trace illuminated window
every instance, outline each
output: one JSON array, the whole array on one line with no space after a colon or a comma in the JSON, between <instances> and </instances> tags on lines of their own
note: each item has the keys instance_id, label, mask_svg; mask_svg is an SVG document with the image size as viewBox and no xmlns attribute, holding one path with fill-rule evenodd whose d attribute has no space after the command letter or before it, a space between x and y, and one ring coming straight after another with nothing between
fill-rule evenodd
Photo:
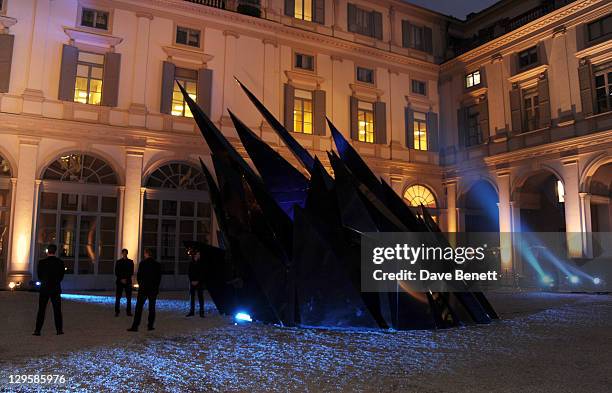
<instances>
[{"instance_id":1,"label":"illuminated window","mask_svg":"<svg viewBox=\"0 0 612 393\"><path fill-rule=\"evenodd\" d=\"M564 199L565 195L564 186L562 182L563 181L557 180L556 189L556 193L558 198L558 202L560 203L564 203L565 201Z\"/></svg>"},{"instance_id":2,"label":"illuminated window","mask_svg":"<svg viewBox=\"0 0 612 393\"><path fill-rule=\"evenodd\" d=\"M80 51L78 57L74 101L85 104L96 105L100 105L102 93L102 84L104 65L104 55Z\"/></svg>"},{"instance_id":3,"label":"illuminated window","mask_svg":"<svg viewBox=\"0 0 612 393\"><path fill-rule=\"evenodd\" d=\"M540 122L539 99L538 92L536 87L523 90L523 111L524 131L530 131L535 130L540 128Z\"/></svg>"},{"instance_id":4,"label":"illuminated window","mask_svg":"<svg viewBox=\"0 0 612 393\"><path fill-rule=\"evenodd\" d=\"M195 101L197 101L197 71L179 68L176 68L175 74L175 78L186 90L189 96ZM174 116L193 117L193 116L185 100L183 95L178 86L175 82L174 85L171 114Z\"/></svg>"},{"instance_id":5,"label":"illuminated window","mask_svg":"<svg viewBox=\"0 0 612 393\"><path fill-rule=\"evenodd\" d=\"M414 149L421 150L427 150L427 127L426 114L421 112L414 112L413 129L414 127Z\"/></svg>"},{"instance_id":6,"label":"illuminated window","mask_svg":"<svg viewBox=\"0 0 612 393\"><path fill-rule=\"evenodd\" d=\"M109 18L109 12L92 9L83 8L81 16L81 26L88 27L105 30L108 30Z\"/></svg>"},{"instance_id":7,"label":"illuminated window","mask_svg":"<svg viewBox=\"0 0 612 393\"><path fill-rule=\"evenodd\" d=\"M466 88L471 88L471 87L479 85L481 82L481 78L480 71L478 70L473 72L466 75Z\"/></svg>"},{"instance_id":8,"label":"illuminated window","mask_svg":"<svg viewBox=\"0 0 612 393\"><path fill-rule=\"evenodd\" d=\"M308 21L312 21L313 14L312 9L313 11L313 5L312 0L295 0L295 10L294 14L295 18L304 20Z\"/></svg>"},{"instance_id":9,"label":"illuminated window","mask_svg":"<svg viewBox=\"0 0 612 393\"><path fill-rule=\"evenodd\" d=\"M200 47L200 31L198 30L177 26L176 35L176 43L190 46L198 48Z\"/></svg>"},{"instance_id":10,"label":"illuminated window","mask_svg":"<svg viewBox=\"0 0 612 393\"><path fill-rule=\"evenodd\" d=\"M362 142L370 143L374 143L374 121L373 104L369 102L359 101L358 104L358 140Z\"/></svg>"},{"instance_id":11,"label":"illuminated window","mask_svg":"<svg viewBox=\"0 0 612 393\"><path fill-rule=\"evenodd\" d=\"M404 197L410 206L414 207L418 207L422 205L428 208L435 209L437 206L435 198L432 192L426 187L418 184L408 187L404 193Z\"/></svg>"},{"instance_id":12,"label":"illuminated window","mask_svg":"<svg viewBox=\"0 0 612 393\"><path fill-rule=\"evenodd\" d=\"M306 134L313 134L313 103L312 92L303 90L295 89L294 106L294 131Z\"/></svg>"}]
</instances>

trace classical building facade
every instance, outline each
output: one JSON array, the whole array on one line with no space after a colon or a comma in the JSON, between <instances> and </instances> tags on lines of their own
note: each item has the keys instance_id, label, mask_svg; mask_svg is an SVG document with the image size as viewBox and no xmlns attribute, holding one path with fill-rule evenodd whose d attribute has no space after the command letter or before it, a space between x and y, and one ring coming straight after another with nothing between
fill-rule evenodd
<instances>
[{"instance_id":1,"label":"classical building facade","mask_svg":"<svg viewBox=\"0 0 612 393\"><path fill-rule=\"evenodd\" d=\"M153 0L0 0L0 262L2 283L27 287L36 274L36 262L49 242L57 243L68 268L65 286L77 289L100 289L113 287L113 263L123 247L138 261L145 247L152 248L163 266L165 289L184 286L187 260L181 241L194 239L215 243L215 220L197 158L210 163L208 151L175 84L178 79L234 144L240 145L226 110L231 109L264 140L292 159L233 79L243 81L304 145L324 160L333 143L324 121L329 117L377 172L411 205L425 204L447 231L564 231L581 235L567 244L573 257L589 257L588 232L609 230L612 223L609 202L612 179L612 120L611 5L605 1L503 1L462 21L397 0ZM521 259L509 252L501 255L505 270L522 273ZM501 245L512 245L513 236L501 236Z\"/></svg>"}]
</instances>

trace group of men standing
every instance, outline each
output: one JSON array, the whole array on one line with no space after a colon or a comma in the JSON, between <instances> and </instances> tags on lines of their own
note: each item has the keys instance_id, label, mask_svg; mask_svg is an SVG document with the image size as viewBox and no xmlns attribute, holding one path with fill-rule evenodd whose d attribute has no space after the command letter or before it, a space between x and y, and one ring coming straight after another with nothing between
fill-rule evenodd
<instances>
[{"instance_id":1,"label":"group of men standing","mask_svg":"<svg viewBox=\"0 0 612 393\"><path fill-rule=\"evenodd\" d=\"M56 256L57 246L52 244L47 247L47 257L38 262L38 277L40 284L39 302L34 335L40 337L48 302L51 301L53 309L56 331L58 335L64 334L61 307L61 285L66 269L62 260ZM150 249L144 249L144 259L140 262L136 276L138 285L137 298L132 326L127 330L131 332L138 331L145 302L149 301L148 322L147 327L149 331L154 330L156 301L162 277L161 264L154 259ZM120 301L124 292L127 300L126 314L132 317L131 306L132 290L133 286L132 279L134 272L134 262L128 258L128 249L122 249L122 256L115 264L116 287L115 296L115 317L120 316ZM190 310L187 317L195 316L195 298L197 293L199 304L199 317L204 317L204 288L203 281L204 269L199 250L190 250L191 257L188 274L190 289Z\"/></svg>"}]
</instances>

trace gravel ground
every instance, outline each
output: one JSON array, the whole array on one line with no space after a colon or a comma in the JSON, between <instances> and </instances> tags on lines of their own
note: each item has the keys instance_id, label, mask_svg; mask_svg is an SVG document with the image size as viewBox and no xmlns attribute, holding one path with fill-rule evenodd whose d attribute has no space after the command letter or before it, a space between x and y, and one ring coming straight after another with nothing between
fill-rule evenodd
<instances>
[{"instance_id":1,"label":"gravel ground","mask_svg":"<svg viewBox=\"0 0 612 393\"><path fill-rule=\"evenodd\" d=\"M205 319L184 317L187 304L184 294L166 293L158 303L157 330L148 333L144 327L137 333L126 332L131 320L123 315L117 318L113 316L113 297L109 294L66 295L63 302L66 335L55 336L50 305L42 337L31 337L37 303L36 294L0 292L0 391L30 392L34 391L133 392L241 391L248 392L270 391L465 392L610 392L612 384L612 295L530 293L488 295L503 319L492 324L436 331L381 332L365 331L345 331L281 328L256 324L234 326L228 319L215 314L213 304L207 304L208 315ZM13 374L65 374L66 383L53 385L11 385L8 378Z\"/></svg>"}]
</instances>

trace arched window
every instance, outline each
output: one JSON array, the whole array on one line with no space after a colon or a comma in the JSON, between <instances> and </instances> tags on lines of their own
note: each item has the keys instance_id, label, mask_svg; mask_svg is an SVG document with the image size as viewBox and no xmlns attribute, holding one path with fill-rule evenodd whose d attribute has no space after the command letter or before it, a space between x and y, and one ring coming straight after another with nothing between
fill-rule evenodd
<instances>
[{"instance_id":1,"label":"arched window","mask_svg":"<svg viewBox=\"0 0 612 393\"><path fill-rule=\"evenodd\" d=\"M45 171L42 177L46 180L53 180L65 182L71 182L95 184L117 185L117 176L111 167L104 161L91 155L79 154L68 154L60 157L51 164Z\"/></svg>"},{"instance_id":2,"label":"arched window","mask_svg":"<svg viewBox=\"0 0 612 393\"><path fill-rule=\"evenodd\" d=\"M50 243L57 244L59 252L67 268L66 273L80 275L113 274L117 240L118 176L107 162L97 157L81 153L61 155L43 171L39 204L37 226L37 258L43 256L46 245Z\"/></svg>"},{"instance_id":3,"label":"arched window","mask_svg":"<svg viewBox=\"0 0 612 393\"><path fill-rule=\"evenodd\" d=\"M161 262L163 273L169 275L186 274L189 260L182 243L187 240L194 240L210 243L211 219L211 207L208 196L206 179L202 171L195 166L188 163L177 162L164 165L151 172L145 183L146 188L143 212L142 239L142 249L148 248L153 250L157 259Z\"/></svg>"},{"instance_id":4,"label":"arched window","mask_svg":"<svg viewBox=\"0 0 612 393\"><path fill-rule=\"evenodd\" d=\"M10 180L12 173L8 160L0 155L0 277L4 276L4 270L6 265L7 255L9 251L8 247L10 207Z\"/></svg>"},{"instance_id":5,"label":"arched window","mask_svg":"<svg viewBox=\"0 0 612 393\"><path fill-rule=\"evenodd\" d=\"M435 209L437 206L435 198L432 192L427 187L422 185L416 184L408 187L404 193L404 197L410 206L416 207L420 207L420 205L424 205L425 207Z\"/></svg>"}]
</instances>

